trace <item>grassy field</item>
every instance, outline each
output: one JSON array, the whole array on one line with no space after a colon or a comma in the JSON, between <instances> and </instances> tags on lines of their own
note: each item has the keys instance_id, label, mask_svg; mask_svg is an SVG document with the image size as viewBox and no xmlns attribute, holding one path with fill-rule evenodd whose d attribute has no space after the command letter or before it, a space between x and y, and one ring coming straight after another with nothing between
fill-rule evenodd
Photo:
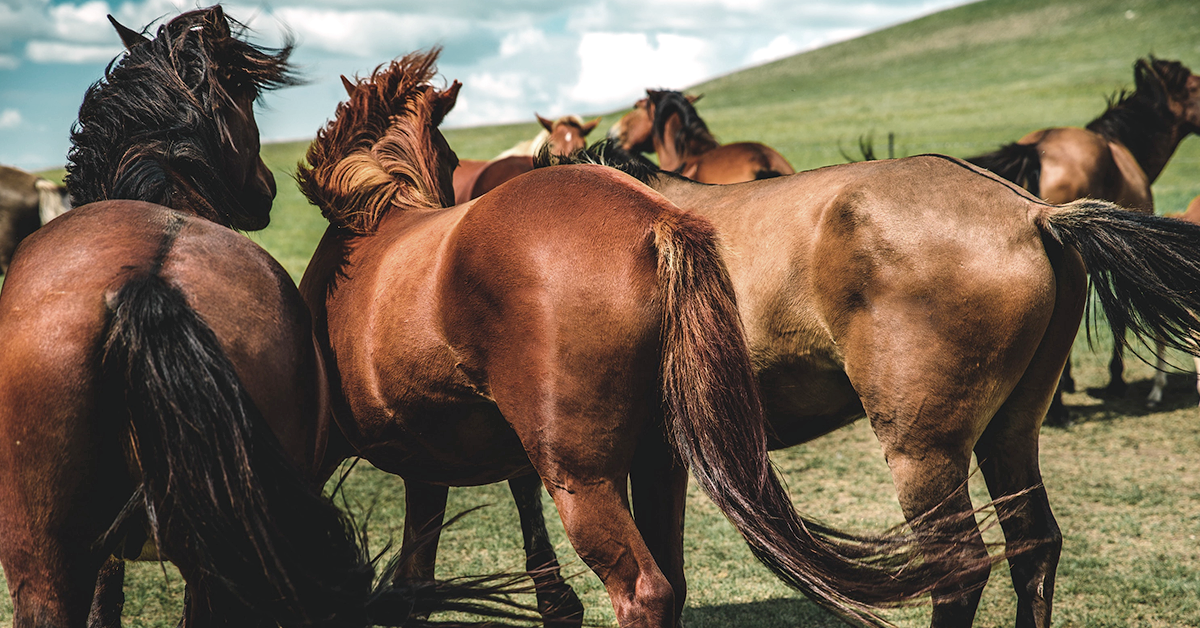
<instances>
[{"instance_id":1,"label":"grassy field","mask_svg":"<svg viewBox=\"0 0 1200 628\"><path fill-rule=\"evenodd\" d=\"M840 162L839 146L849 150L861 135L896 133L898 154L941 152L961 156L982 153L1038 127L1085 124L1105 109L1105 97L1132 84L1132 61L1150 53L1200 69L1200 5L1194 2L987 0L805 54L713 80L688 91L706 94L697 109L722 141L759 140L778 148L799 170ZM1073 359L1081 392L1067 397L1077 419L1071 427L1046 429L1041 440L1043 473L1065 540L1055 600L1055 626L1200 626L1200 483L1200 416L1190 375L1173 375L1165 404L1151 412L1141 405L1153 370L1133 360L1130 364L1131 391L1125 400L1103 402L1086 391L1105 385L1108 337L1102 330L1095 348L1077 347ZM684 618L690 628L738 625L754 628L841 625L839 621L774 581L754 560L730 525L693 486L687 517L688 605ZM861 531L878 530L902 521L889 475L869 426L863 421L809 444L774 456L800 510L835 525ZM491 503L444 534L439 576L517 569L523 563L519 526L505 486L451 490L451 512ZM326 223L287 179L304 152L304 143L264 145L264 156L279 178L280 193L272 227L252 237L272 252L298 281ZM174 626L182 598L179 576L150 563L130 568L126 626ZM400 536L404 490L399 480L361 464L350 474L345 496L359 512L371 509L370 530L376 545ZM1200 189L1200 139L1186 139L1154 188L1159 212L1179 211ZM573 555L547 497L546 513L554 539L595 624L613 625L612 610L597 579ZM445 133L462 158L486 158L537 132L532 124L449 130ZM1011 625L1015 602L1003 568L987 586L977 626ZM928 609L898 610L890 616L904 626L926 625ZM0 595L0 625L11 624L11 603ZM971 486L978 504L987 500L978 480ZM606 114L600 133L623 112Z\"/></svg>"}]
</instances>

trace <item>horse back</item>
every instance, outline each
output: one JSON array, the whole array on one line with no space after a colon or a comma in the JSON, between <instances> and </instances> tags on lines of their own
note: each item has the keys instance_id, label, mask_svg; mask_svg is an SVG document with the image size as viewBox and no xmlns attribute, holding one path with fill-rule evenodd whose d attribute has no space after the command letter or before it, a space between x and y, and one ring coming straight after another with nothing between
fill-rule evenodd
<instances>
[{"instance_id":1,"label":"horse back","mask_svg":"<svg viewBox=\"0 0 1200 628\"><path fill-rule=\"evenodd\" d=\"M682 174L687 177L703 183L720 184L736 183L793 174L795 171L785 158L772 148L756 142L738 142L723 145L701 154L685 164Z\"/></svg>"}]
</instances>

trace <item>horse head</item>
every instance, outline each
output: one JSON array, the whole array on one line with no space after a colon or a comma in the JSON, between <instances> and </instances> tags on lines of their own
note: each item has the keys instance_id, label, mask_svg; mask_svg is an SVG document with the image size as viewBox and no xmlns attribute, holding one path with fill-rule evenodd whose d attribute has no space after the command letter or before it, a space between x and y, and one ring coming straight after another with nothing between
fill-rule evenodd
<instances>
[{"instance_id":1,"label":"horse head","mask_svg":"<svg viewBox=\"0 0 1200 628\"><path fill-rule=\"evenodd\" d=\"M153 40L109 18L125 46L127 53L110 67L104 79L90 88L81 106L79 121L73 131L67 182L76 204L120 198L140 199L194 213L229 227L251 230L266 227L276 189L273 176L261 158L258 128L252 109L262 91L296 83L287 62L291 49L290 42L277 51L252 45L239 37L242 27L218 6L184 13L161 26ZM168 135L162 129L175 129Z\"/></svg>"},{"instance_id":2,"label":"horse head","mask_svg":"<svg viewBox=\"0 0 1200 628\"><path fill-rule=\"evenodd\" d=\"M1134 70L1136 93L1143 94L1161 110L1164 118L1177 120L1184 128L1184 133L1200 133L1200 77L1194 74L1180 62L1149 57L1135 62Z\"/></svg>"},{"instance_id":3,"label":"horse head","mask_svg":"<svg viewBox=\"0 0 1200 628\"><path fill-rule=\"evenodd\" d=\"M571 115L563 116L553 121L535 114L539 122L549 135L546 142L551 153L556 156L566 156L587 147L586 136L600 123L600 117L584 123L580 117Z\"/></svg>"},{"instance_id":4,"label":"horse head","mask_svg":"<svg viewBox=\"0 0 1200 628\"><path fill-rule=\"evenodd\" d=\"M654 152L652 135L654 114L654 107L648 98L642 98L635 102L632 110L626 114L611 127L607 137L617 142L623 150L634 153L643 153Z\"/></svg>"}]
</instances>

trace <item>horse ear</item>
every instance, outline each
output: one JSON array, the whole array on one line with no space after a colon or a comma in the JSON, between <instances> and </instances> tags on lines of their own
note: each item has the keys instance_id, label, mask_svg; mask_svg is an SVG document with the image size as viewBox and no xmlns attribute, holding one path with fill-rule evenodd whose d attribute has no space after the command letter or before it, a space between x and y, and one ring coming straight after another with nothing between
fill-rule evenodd
<instances>
[{"instance_id":1,"label":"horse ear","mask_svg":"<svg viewBox=\"0 0 1200 628\"><path fill-rule=\"evenodd\" d=\"M340 75L341 81L344 88L348 96L353 96L356 88L355 84L351 81L344 75Z\"/></svg>"},{"instance_id":2,"label":"horse ear","mask_svg":"<svg viewBox=\"0 0 1200 628\"><path fill-rule=\"evenodd\" d=\"M150 40L141 34L121 24L110 14L106 16L114 27L122 41L126 49L131 49L140 44L146 43Z\"/></svg>"},{"instance_id":3,"label":"horse ear","mask_svg":"<svg viewBox=\"0 0 1200 628\"><path fill-rule=\"evenodd\" d=\"M602 119L600 116L594 119L583 124L581 128L582 133L585 137L598 126Z\"/></svg>"},{"instance_id":4,"label":"horse ear","mask_svg":"<svg viewBox=\"0 0 1200 628\"><path fill-rule=\"evenodd\" d=\"M218 4L211 8L208 14L208 25L215 31L217 36L222 37L227 37L231 36L230 28L222 6Z\"/></svg>"},{"instance_id":5,"label":"horse ear","mask_svg":"<svg viewBox=\"0 0 1200 628\"><path fill-rule=\"evenodd\" d=\"M434 118L434 125L440 124L446 115L452 110L456 103L458 95L462 85L459 81L454 80L449 88L437 94L437 99L435 103Z\"/></svg>"},{"instance_id":6,"label":"horse ear","mask_svg":"<svg viewBox=\"0 0 1200 628\"><path fill-rule=\"evenodd\" d=\"M689 103L693 104L702 98L705 94L700 94L698 95L686 95L685 97Z\"/></svg>"},{"instance_id":7,"label":"horse ear","mask_svg":"<svg viewBox=\"0 0 1200 628\"><path fill-rule=\"evenodd\" d=\"M535 116L543 128L548 132L553 132L553 122L535 113Z\"/></svg>"}]
</instances>

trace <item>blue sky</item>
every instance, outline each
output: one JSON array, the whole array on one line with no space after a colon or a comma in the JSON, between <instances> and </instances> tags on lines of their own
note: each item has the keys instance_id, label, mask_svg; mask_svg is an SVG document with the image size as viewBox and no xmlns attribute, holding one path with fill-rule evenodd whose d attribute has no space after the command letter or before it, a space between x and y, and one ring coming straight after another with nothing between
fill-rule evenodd
<instances>
[{"instance_id":1,"label":"blue sky","mask_svg":"<svg viewBox=\"0 0 1200 628\"><path fill-rule=\"evenodd\" d=\"M258 4L226 3L227 13L252 27L254 41L269 45L279 43L286 28L297 37L295 58L309 84L268 94L257 115L265 141L310 138L344 95L337 76L362 74L398 55L436 44L445 46L440 65L443 76L465 83L456 108L445 123L450 127L532 120L535 111L545 116L600 113L629 105L645 87L683 88L711 77L845 39L965 2L962 0L468 0L279 0ZM64 164L70 127L85 89L102 75L105 64L121 51L119 40L104 17L110 13L127 26L137 29L198 5L177 0L106 1L0 0L0 163L34 170Z\"/></svg>"}]
</instances>

